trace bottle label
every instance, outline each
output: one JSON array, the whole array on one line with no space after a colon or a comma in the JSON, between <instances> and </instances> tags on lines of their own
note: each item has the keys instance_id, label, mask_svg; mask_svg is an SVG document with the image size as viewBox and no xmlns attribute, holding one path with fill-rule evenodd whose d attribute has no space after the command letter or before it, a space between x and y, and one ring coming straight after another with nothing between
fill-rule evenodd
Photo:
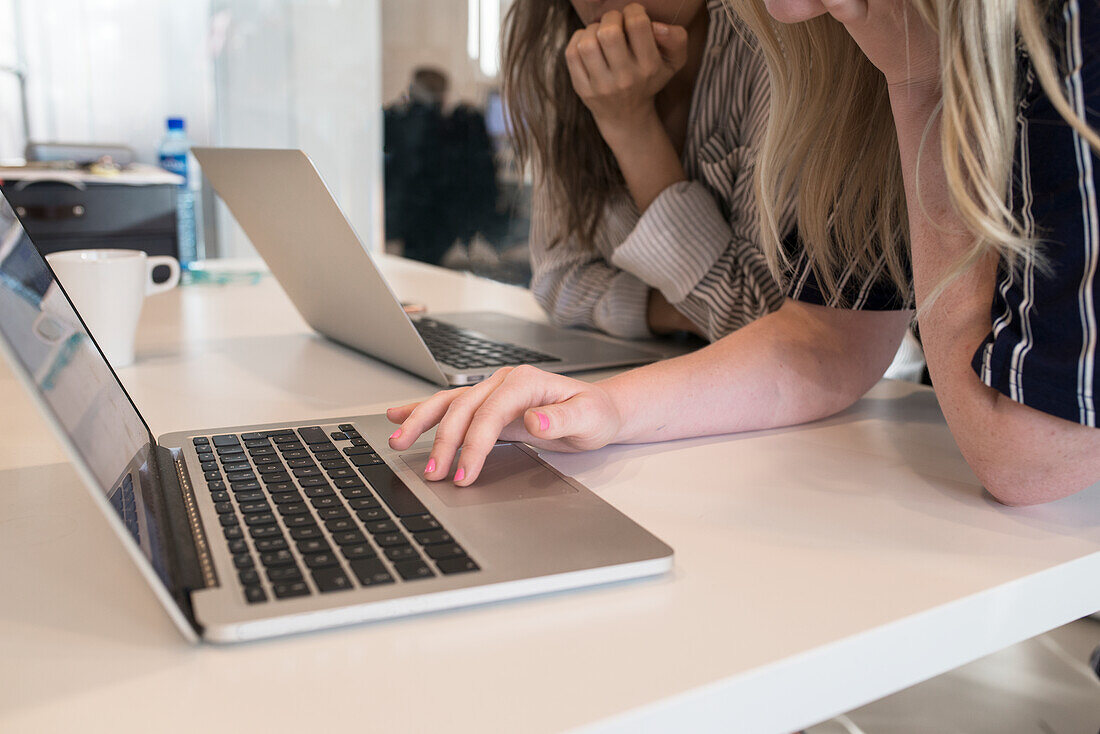
<instances>
[{"instance_id":1,"label":"bottle label","mask_svg":"<svg viewBox=\"0 0 1100 734\"><path fill-rule=\"evenodd\" d=\"M161 154L159 157L160 167L167 171L182 176L186 180L188 172L187 156L184 152L180 154ZM186 181L185 182L182 186L186 186Z\"/></svg>"}]
</instances>

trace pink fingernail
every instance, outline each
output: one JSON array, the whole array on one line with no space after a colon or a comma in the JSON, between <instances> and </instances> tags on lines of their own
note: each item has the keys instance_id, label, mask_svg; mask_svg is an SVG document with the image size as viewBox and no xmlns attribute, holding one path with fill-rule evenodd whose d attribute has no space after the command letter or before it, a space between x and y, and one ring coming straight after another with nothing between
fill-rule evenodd
<instances>
[{"instance_id":1,"label":"pink fingernail","mask_svg":"<svg viewBox=\"0 0 1100 734\"><path fill-rule=\"evenodd\" d=\"M465 478L465 473L464 468L459 468L456 473L454 477L455 482L461 481Z\"/></svg>"},{"instance_id":2,"label":"pink fingernail","mask_svg":"<svg viewBox=\"0 0 1100 734\"><path fill-rule=\"evenodd\" d=\"M399 438L402 434L402 430L399 428L393 432L389 438L391 440Z\"/></svg>"},{"instance_id":3,"label":"pink fingernail","mask_svg":"<svg viewBox=\"0 0 1100 734\"><path fill-rule=\"evenodd\" d=\"M425 474L430 473L435 471L436 467L436 462L434 458L430 458L424 470Z\"/></svg>"},{"instance_id":4,"label":"pink fingernail","mask_svg":"<svg viewBox=\"0 0 1100 734\"><path fill-rule=\"evenodd\" d=\"M544 414L536 411L535 414L538 420L540 430L545 431L549 428L549 421L548 417Z\"/></svg>"}]
</instances>

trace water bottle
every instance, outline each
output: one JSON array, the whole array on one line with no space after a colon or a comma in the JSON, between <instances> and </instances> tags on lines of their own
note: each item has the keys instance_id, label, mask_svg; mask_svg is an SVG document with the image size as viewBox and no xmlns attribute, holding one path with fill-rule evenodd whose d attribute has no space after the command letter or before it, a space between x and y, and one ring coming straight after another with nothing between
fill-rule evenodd
<instances>
[{"instance_id":1,"label":"water bottle","mask_svg":"<svg viewBox=\"0 0 1100 734\"><path fill-rule=\"evenodd\" d=\"M167 119L167 133L159 148L159 163L163 169L183 177L185 181L180 184L177 195L177 210L179 261L184 267L200 257L197 203L196 195L199 184L196 166L189 154L191 143L186 134L184 118L174 117Z\"/></svg>"}]
</instances>

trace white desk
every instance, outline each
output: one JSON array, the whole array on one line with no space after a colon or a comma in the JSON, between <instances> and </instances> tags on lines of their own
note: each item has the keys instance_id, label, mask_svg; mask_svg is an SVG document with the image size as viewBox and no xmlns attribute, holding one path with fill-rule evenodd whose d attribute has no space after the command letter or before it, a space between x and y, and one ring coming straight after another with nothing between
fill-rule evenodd
<instances>
[{"instance_id":1,"label":"white desk","mask_svg":"<svg viewBox=\"0 0 1100 734\"><path fill-rule=\"evenodd\" d=\"M0 387L0 731L305 731L541 732L588 726L595 731L790 732L1100 609L1100 489L1036 509L1006 509L985 497L953 445L930 391L908 384L883 382L852 410L833 419L794 429L550 457L554 462L676 548L676 571L667 578L225 648L185 645L95 510L43 424L6 370ZM429 393L432 386L311 335L272 280L256 286L192 287L147 301L136 364L122 375L155 432L236 423L318 418L371 411ZM489 307L538 316L526 292L404 262L387 261L386 268L403 298L425 302L434 310Z\"/></svg>"}]
</instances>

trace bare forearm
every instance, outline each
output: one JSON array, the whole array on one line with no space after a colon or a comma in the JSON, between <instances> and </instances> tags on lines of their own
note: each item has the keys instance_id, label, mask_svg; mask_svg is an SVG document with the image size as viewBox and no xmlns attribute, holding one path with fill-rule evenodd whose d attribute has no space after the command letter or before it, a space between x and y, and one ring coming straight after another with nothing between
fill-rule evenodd
<instances>
[{"instance_id":1,"label":"bare forearm","mask_svg":"<svg viewBox=\"0 0 1100 734\"><path fill-rule=\"evenodd\" d=\"M997 256L989 255L953 281L921 315L921 333L929 369L943 413L962 453L988 490L1004 503L1025 504L1046 501L1073 493L1100 479L1100 467L1095 430L1054 417L1008 399L980 381L970 365L974 353L991 329L990 307L994 296ZM902 88L893 90L892 99L909 205L914 279L918 304L924 304L974 241L952 206L941 161L938 128L929 133L924 150L920 151L921 136L934 108L935 95ZM920 196L916 191L918 150L920 154Z\"/></svg>"},{"instance_id":2,"label":"bare forearm","mask_svg":"<svg viewBox=\"0 0 1100 734\"><path fill-rule=\"evenodd\" d=\"M616 127L604 126L600 131L615 156L629 191L640 213L644 212L660 193L673 184L687 179L678 155L660 119L654 110L653 115L647 115L628 127Z\"/></svg>"},{"instance_id":3,"label":"bare forearm","mask_svg":"<svg viewBox=\"0 0 1100 734\"><path fill-rule=\"evenodd\" d=\"M850 312L789 302L783 308L688 356L657 363L617 376L602 383L623 415L623 428L616 442L635 443L762 429L800 423L831 415L851 405L878 380L898 346L909 312L872 313Z\"/></svg>"}]
</instances>

